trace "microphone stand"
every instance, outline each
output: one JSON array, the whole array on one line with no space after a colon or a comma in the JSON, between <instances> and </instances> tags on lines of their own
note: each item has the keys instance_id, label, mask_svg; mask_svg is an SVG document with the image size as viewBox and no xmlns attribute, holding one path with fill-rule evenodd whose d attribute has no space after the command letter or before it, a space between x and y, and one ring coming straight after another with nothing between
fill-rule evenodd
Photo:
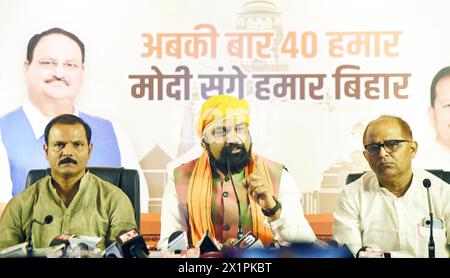
<instances>
[{"instance_id":1,"label":"microphone stand","mask_svg":"<svg viewBox=\"0 0 450 278\"><path fill-rule=\"evenodd\" d=\"M229 177L231 181L234 193L235 194L238 207L238 231L237 235L238 239L241 239L243 236L242 224L241 215L241 211L239 197L237 193L233 178L230 169L230 162L231 161L227 160L227 168Z\"/></svg>"},{"instance_id":2,"label":"microphone stand","mask_svg":"<svg viewBox=\"0 0 450 278\"><path fill-rule=\"evenodd\" d=\"M35 195L34 197L30 215L32 220L31 221L29 231L28 230L27 246L26 251L27 249L27 257L32 257L33 248L32 239L32 231L33 223L35 222L34 215L34 207L36 204L37 198Z\"/></svg>"},{"instance_id":3,"label":"microphone stand","mask_svg":"<svg viewBox=\"0 0 450 278\"><path fill-rule=\"evenodd\" d=\"M44 220L44 222L41 222L35 219L32 219L31 222L28 234L28 238L26 239L27 243L28 243L26 248L27 252L27 257L33 257L32 253L33 253L32 233L32 229L33 225L35 222L41 225L45 225L50 224L53 220L53 216L51 215L47 215Z\"/></svg>"},{"instance_id":4,"label":"microphone stand","mask_svg":"<svg viewBox=\"0 0 450 278\"><path fill-rule=\"evenodd\" d=\"M429 189L429 187L427 187L427 193L429 209L430 221L430 236L428 245L429 257L430 258L435 258L435 245L433 235L433 216L431 204Z\"/></svg>"},{"instance_id":5,"label":"microphone stand","mask_svg":"<svg viewBox=\"0 0 450 278\"><path fill-rule=\"evenodd\" d=\"M27 257L32 257L33 248L32 241L32 227L35 220L31 220L30 228L29 229L27 243L28 243L26 248L27 252Z\"/></svg>"}]
</instances>

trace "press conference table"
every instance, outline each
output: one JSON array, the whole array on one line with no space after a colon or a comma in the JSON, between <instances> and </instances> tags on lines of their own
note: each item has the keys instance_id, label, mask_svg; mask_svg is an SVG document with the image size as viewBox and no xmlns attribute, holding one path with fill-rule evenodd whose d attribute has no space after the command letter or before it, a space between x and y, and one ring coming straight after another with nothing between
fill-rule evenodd
<instances>
[{"instance_id":1,"label":"press conference table","mask_svg":"<svg viewBox=\"0 0 450 278\"><path fill-rule=\"evenodd\" d=\"M160 213L141 213L141 232L144 237L147 244L149 245L151 249L155 249L160 236ZM332 239L332 228L333 220L332 213L324 213L322 214L309 214L305 215L305 217L309 223L317 237L321 239Z\"/></svg>"}]
</instances>

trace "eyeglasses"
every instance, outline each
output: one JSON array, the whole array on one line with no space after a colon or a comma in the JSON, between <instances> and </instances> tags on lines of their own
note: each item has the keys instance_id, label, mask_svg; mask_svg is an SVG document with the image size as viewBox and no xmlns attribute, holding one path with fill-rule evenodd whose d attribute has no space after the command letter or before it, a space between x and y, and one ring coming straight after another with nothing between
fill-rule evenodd
<instances>
[{"instance_id":1,"label":"eyeglasses","mask_svg":"<svg viewBox=\"0 0 450 278\"><path fill-rule=\"evenodd\" d=\"M413 142L410 140L387 140L382 143L374 143L365 145L364 147L369 154L372 155L377 155L380 151L382 147L384 148L387 153L391 153L397 151L398 149L399 144L405 142Z\"/></svg>"}]
</instances>

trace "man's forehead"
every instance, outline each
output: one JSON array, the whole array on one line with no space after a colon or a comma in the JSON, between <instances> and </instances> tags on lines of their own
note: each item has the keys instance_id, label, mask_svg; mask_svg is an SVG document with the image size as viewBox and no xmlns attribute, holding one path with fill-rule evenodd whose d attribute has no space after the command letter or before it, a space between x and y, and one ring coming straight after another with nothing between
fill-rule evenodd
<instances>
[{"instance_id":1,"label":"man's forehead","mask_svg":"<svg viewBox=\"0 0 450 278\"><path fill-rule=\"evenodd\" d=\"M230 127L237 126L246 125L245 121L241 118L242 119L236 118L231 118L227 119L224 119L224 120L217 123L215 127L216 128L226 127Z\"/></svg>"},{"instance_id":2,"label":"man's forehead","mask_svg":"<svg viewBox=\"0 0 450 278\"><path fill-rule=\"evenodd\" d=\"M52 138L56 140L59 138L68 138L66 137L75 138L86 139L86 133L83 125L78 123L75 124L57 124L53 125L49 132L49 141L51 137Z\"/></svg>"},{"instance_id":3,"label":"man's forehead","mask_svg":"<svg viewBox=\"0 0 450 278\"><path fill-rule=\"evenodd\" d=\"M371 124L368 129L366 139L369 141L373 140L396 139L403 137L404 133L402 128L400 124L396 121L392 119L385 119L381 120ZM399 137L397 138L389 138L391 137Z\"/></svg>"},{"instance_id":4,"label":"man's forehead","mask_svg":"<svg viewBox=\"0 0 450 278\"><path fill-rule=\"evenodd\" d=\"M59 56L63 55L67 59L71 59L73 60L82 58L82 52L80 47L77 42L70 38L62 34L58 34L50 34L45 36L40 39L33 51L33 56L48 56L50 52L52 55Z\"/></svg>"}]
</instances>

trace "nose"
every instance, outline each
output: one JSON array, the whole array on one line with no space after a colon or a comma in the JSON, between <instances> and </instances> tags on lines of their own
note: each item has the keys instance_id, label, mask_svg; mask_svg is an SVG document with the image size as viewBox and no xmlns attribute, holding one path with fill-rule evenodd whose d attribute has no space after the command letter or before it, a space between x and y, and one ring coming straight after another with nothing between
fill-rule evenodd
<instances>
[{"instance_id":1,"label":"nose","mask_svg":"<svg viewBox=\"0 0 450 278\"><path fill-rule=\"evenodd\" d=\"M64 70L63 65L62 63L57 63L56 66L54 66L52 74L53 74L53 76L57 78L58 79L59 79L63 78L64 74Z\"/></svg>"},{"instance_id":2,"label":"nose","mask_svg":"<svg viewBox=\"0 0 450 278\"><path fill-rule=\"evenodd\" d=\"M388 153L387 151L386 151L384 146L383 146L379 148L381 149L380 150L378 154L379 157L383 157L389 154Z\"/></svg>"},{"instance_id":3,"label":"nose","mask_svg":"<svg viewBox=\"0 0 450 278\"><path fill-rule=\"evenodd\" d=\"M72 157L73 155L73 151L74 149L72 145L70 144L66 144L63 149L62 152L62 156L65 157Z\"/></svg>"},{"instance_id":4,"label":"nose","mask_svg":"<svg viewBox=\"0 0 450 278\"><path fill-rule=\"evenodd\" d=\"M226 136L226 143L231 144L231 143L236 144L241 143L241 140L238 133L236 132L234 128L228 130Z\"/></svg>"}]
</instances>

